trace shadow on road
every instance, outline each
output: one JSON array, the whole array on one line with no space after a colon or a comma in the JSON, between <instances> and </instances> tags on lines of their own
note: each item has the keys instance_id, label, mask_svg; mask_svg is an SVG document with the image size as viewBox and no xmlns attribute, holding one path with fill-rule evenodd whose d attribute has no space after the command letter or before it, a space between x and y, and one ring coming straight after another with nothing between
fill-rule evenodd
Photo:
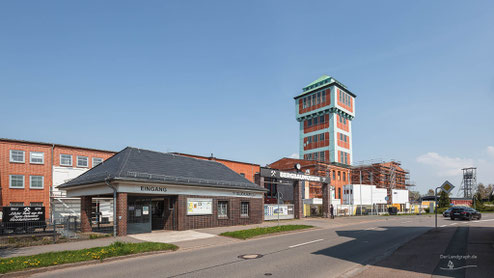
<instances>
[{"instance_id":1,"label":"shadow on road","mask_svg":"<svg viewBox=\"0 0 494 278\"><path fill-rule=\"evenodd\" d=\"M438 275L448 277L491 277L494 272L494 227L485 227L451 226L435 229L428 227L385 227L363 230L357 230L337 231L338 236L353 239L344 243L315 252L314 254L327 256L370 266L359 276L389 277L412 272L419 274ZM382 254L369 259L369 253ZM397 243L391 247L389 242ZM415 237L407 242L411 237Z\"/></svg>"}]
</instances>

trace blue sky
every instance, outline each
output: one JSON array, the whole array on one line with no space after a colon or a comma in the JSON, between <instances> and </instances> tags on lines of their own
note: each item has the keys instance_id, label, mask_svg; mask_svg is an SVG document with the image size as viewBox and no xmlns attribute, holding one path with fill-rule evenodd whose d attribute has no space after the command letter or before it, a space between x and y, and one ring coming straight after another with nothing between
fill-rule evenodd
<instances>
[{"instance_id":1,"label":"blue sky","mask_svg":"<svg viewBox=\"0 0 494 278\"><path fill-rule=\"evenodd\" d=\"M293 97L306 85L323 74L334 76L357 95L353 133L354 161L373 159L395 159L401 161L422 193L448 179L459 187L461 179L459 167L479 166L478 181L494 184L494 2L486 1L293 1L3 1L0 5L0 137L51 142L114 150L119 150L128 145L156 150L186 152L265 164L298 153L298 128Z\"/></svg>"}]
</instances>

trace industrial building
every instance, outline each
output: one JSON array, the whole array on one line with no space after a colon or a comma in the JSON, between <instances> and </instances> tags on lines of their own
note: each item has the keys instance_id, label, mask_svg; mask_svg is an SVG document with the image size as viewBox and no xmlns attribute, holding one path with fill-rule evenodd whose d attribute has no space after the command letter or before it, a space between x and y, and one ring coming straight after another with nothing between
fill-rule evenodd
<instances>
[{"instance_id":1,"label":"industrial building","mask_svg":"<svg viewBox=\"0 0 494 278\"><path fill-rule=\"evenodd\" d=\"M347 165L351 165L353 160L352 149L352 121L355 116L355 95L344 85L329 75L324 75L303 88L302 93L295 97L296 107L296 119L299 123L300 129L299 141L300 147L299 158L309 160L315 160L325 162L332 162Z\"/></svg>"},{"instance_id":2,"label":"industrial building","mask_svg":"<svg viewBox=\"0 0 494 278\"><path fill-rule=\"evenodd\" d=\"M115 153L111 151L59 144L0 138L0 206L38 206L45 207L47 215L56 219L61 219L70 215L78 215L80 210L80 202L78 198L68 198L63 191L58 190L56 186L76 177L106 160ZM94 205L96 210L109 211L111 204L111 200L105 199L96 199ZM112 217L106 213L106 217ZM56 214L52 215L55 210Z\"/></svg>"}]
</instances>

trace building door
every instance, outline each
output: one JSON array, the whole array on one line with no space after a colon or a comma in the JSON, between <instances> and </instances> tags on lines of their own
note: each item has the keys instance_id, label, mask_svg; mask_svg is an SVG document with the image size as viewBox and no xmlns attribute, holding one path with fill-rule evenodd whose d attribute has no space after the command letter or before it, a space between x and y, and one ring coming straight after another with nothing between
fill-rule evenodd
<instances>
[{"instance_id":1,"label":"building door","mask_svg":"<svg viewBox=\"0 0 494 278\"><path fill-rule=\"evenodd\" d=\"M160 230L164 229L165 223L165 208L164 199L159 200L153 199L152 204L152 230Z\"/></svg>"},{"instance_id":2,"label":"building door","mask_svg":"<svg viewBox=\"0 0 494 278\"><path fill-rule=\"evenodd\" d=\"M129 196L128 200L127 215L127 233L130 234L151 232L152 228L151 223L151 198L135 197Z\"/></svg>"}]
</instances>

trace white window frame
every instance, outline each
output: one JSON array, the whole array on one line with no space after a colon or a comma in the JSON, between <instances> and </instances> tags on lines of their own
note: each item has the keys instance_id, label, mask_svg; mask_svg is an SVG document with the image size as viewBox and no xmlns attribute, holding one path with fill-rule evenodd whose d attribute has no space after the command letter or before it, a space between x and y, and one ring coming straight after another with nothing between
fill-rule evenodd
<instances>
[{"instance_id":1,"label":"white window frame","mask_svg":"<svg viewBox=\"0 0 494 278\"><path fill-rule=\"evenodd\" d=\"M76 159L76 163L77 167L86 168L90 167L89 166L89 157L87 156L77 156ZM79 162L79 158L86 158L86 165L84 166L85 165L80 165Z\"/></svg>"},{"instance_id":2,"label":"white window frame","mask_svg":"<svg viewBox=\"0 0 494 278\"><path fill-rule=\"evenodd\" d=\"M9 188L16 189L24 189L25 187L25 176L23 175L9 175ZM12 186L12 177L15 176L22 176L22 183L23 183L22 187Z\"/></svg>"},{"instance_id":3,"label":"white window frame","mask_svg":"<svg viewBox=\"0 0 494 278\"><path fill-rule=\"evenodd\" d=\"M11 207L22 207L24 206L24 202L10 202L9 205ZM18 205L11 205L13 204L20 204ZM20 205L21 204L23 205Z\"/></svg>"},{"instance_id":4,"label":"white window frame","mask_svg":"<svg viewBox=\"0 0 494 278\"><path fill-rule=\"evenodd\" d=\"M221 201L218 201L217 213L217 217L223 219L228 218L228 201L224 201L220 200ZM221 213L219 212L224 210L220 210L220 204L226 204L225 214L219 214Z\"/></svg>"},{"instance_id":5,"label":"white window frame","mask_svg":"<svg viewBox=\"0 0 494 278\"><path fill-rule=\"evenodd\" d=\"M30 163L33 164L44 164L44 152L30 152ZM42 161L40 162L34 162L32 161L33 157L33 154L41 154L41 157Z\"/></svg>"},{"instance_id":6,"label":"white window frame","mask_svg":"<svg viewBox=\"0 0 494 278\"><path fill-rule=\"evenodd\" d=\"M240 216L243 217L249 217L249 215L250 203L248 202L241 202ZM243 205L246 204L247 204L247 211L246 215L245 213L243 213L244 208Z\"/></svg>"},{"instance_id":7,"label":"white window frame","mask_svg":"<svg viewBox=\"0 0 494 278\"><path fill-rule=\"evenodd\" d=\"M10 150L9 154L10 158L11 159L9 159L11 163L25 163L25 151L19 150ZM12 152L15 152L13 151L18 152L22 152L22 161L17 161L13 160L13 157Z\"/></svg>"},{"instance_id":8,"label":"white window frame","mask_svg":"<svg viewBox=\"0 0 494 278\"><path fill-rule=\"evenodd\" d=\"M44 176L38 175L31 175L30 178L30 182L29 180L30 184L29 185L30 189L40 189L40 190L44 189ZM41 177L41 181L42 185L41 187L33 187L32 184L33 177Z\"/></svg>"},{"instance_id":9,"label":"white window frame","mask_svg":"<svg viewBox=\"0 0 494 278\"><path fill-rule=\"evenodd\" d=\"M73 156L68 154L60 154L60 165L63 166L72 166L73 162ZM63 164L62 161L62 156L65 156L63 155L70 156L70 164Z\"/></svg>"},{"instance_id":10,"label":"white window frame","mask_svg":"<svg viewBox=\"0 0 494 278\"><path fill-rule=\"evenodd\" d=\"M104 159L102 158L97 157L93 157L92 160L92 167L94 167L102 163L103 163ZM99 159L102 161L100 162L95 165L95 159Z\"/></svg>"}]
</instances>

